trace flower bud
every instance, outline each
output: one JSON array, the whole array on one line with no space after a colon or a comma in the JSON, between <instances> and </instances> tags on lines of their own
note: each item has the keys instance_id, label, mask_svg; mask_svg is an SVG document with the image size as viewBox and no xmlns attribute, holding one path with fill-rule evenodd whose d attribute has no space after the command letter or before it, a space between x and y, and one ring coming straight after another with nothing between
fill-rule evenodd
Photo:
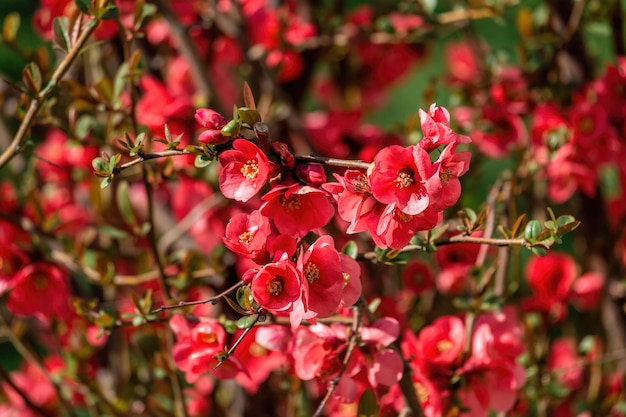
<instances>
[{"instance_id":1,"label":"flower bud","mask_svg":"<svg viewBox=\"0 0 626 417\"><path fill-rule=\"evenodd\" d=\"M309 163L303 164L297 166L296 170L296 174L299 179L308 184L314 186L318 186L325 183L327 179L323 166L319 164L315 163Z\"/></svg>"},{"instance_id":2,"label":"flower bud","mask_svg":"<svg viewBox=\"0 0 626 417\"><path fill-rule=\"evenodd\" d=\"M202 127L213 130L219 130L226 125L227 121L222 115L213 110L204 108L196 110L195 117L196 120Z\"/></svg>"}]
</instances>

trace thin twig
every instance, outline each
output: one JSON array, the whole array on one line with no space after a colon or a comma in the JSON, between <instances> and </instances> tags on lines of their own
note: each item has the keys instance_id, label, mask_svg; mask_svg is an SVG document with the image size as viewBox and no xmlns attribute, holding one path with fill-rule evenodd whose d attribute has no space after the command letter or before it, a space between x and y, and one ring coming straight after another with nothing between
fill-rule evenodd
<instances>
[{"instance_id":1,"label":"thin twig","mask_svg":"<svg viewBox=\"0 0 626 417\"><path fill-rule=\"evenodd\" d=\"M341 379L346 371L354 351L358 343L359 336L358 332L361 320L361 309L357 307L353 307L353 312L354 314L352 324L351 333L347 349L340 369L336 377L333 378L330 382L330 386L321 402L312 417L320 417L332 395L338 386Z\"/></svg>"},{"instance_id":2,"label":"thin twig","mask_svg":"<svg viewBox=\"0 0 626 417\"><path fill-rule=\"evenodd\" d=\"M227 289L221 293L215 296L206 299L195 301L182 301L175 305L166 305L162 306L157 309L152 311L151 313L155 314L165 310L169 310L210 303L213 303L224 297L244 285L244 281L240 281Z\"/></svg>"},{"instance_id":3,"label":"thin twig","mask_svg":"<svg viewBox=\"0 0 626 417\"><path fill-rule=\"evenodd\" d=\"M313 162L318 163L329 166L345 168L360 169L367 170L372 164L357 160L347 160L324 157L317 156L311 155L305 155L301 156L295 156L296 161L301 162Z\"/></svg>"}]
</instances>

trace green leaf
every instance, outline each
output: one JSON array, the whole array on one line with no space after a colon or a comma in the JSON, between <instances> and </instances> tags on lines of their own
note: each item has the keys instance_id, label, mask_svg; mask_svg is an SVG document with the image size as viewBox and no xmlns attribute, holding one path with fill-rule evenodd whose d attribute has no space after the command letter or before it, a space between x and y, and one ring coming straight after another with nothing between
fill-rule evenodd
<instances>
[{"instance_id":1,"label":"green leaf","mask_svg":"<svg viewBox=\"0 0 626 417\"><path fill-rule=\"evenodd\" d=\"M252 327L256 323L258 316L258 314L253 314L251 315L245 316L240 318L236 323L237 328L242 329L246 329Z\"/></svg>"},{"instance_id":2,"label":"green leaf","mask_svg":"<svg viewBox=\"0 0 626 417\"><path fill-rule=\"evenodd\" d=\"M579 221L575 221L560 227L557 231L558 235L563 235L576 229L580 226L581 222Z\"/></svg>"},{"instance_id":3,"label":"green leaf","mask_svg":"<svg viewBox=\"0 0 626 417\"><path fill-rule=\"evenodd\" d=\"M241 121L237 120L230 120L221 130L221 135L229 137L238 135L241 127Z\"/></svg>"},{"instance_id":4,"label":"green leaf","mask_svg":"<svg viewBox=\"0 0 626 417\"><path fill-rule=\"evenodd\" d=\"M71 49L71 42L69 32L69 20L66 16L62 16L54 18L53 22L53 26L54 42L60 49L66 52Z\"/></svg>"},{"instance_id":5,"label":"green leaf","mask_svg":"<svg viewBox=\"0 0 626 417\"><path fill-rule=\"evenodd\" d=\"M119 154L116 154L110 159L109 164L109 172L111 172L112 173L114 169L121 159L121 154L117 153Z\"/></svg>"},{"instance_id":6,"label":"green leaf","mask_svg":"<svg viewBox=\"0 0 626 417\"><path fill-rule=\"evenodd\" d=\"M2 28L2 36L3 42L7 44L11 44L15 41L17 34L21 21L19 13L15 12L7 14L4 20Z\"/></svg>"},{"instance_id":7,"label":"green leaf","mask_svg":"<svg viewBox=\"0 0 626 417\"><path fill-rule=\"evenodd\" d=\"M33 62L29 62L22 72L22 79L24 83L28 90L36 94L40 92L42 84L42 78L41 73L38 66Z\"/></svg>"},{"instance_id":8,"label":"green leaf","mask_svg":"<svg viewBox=\"0 0 626 417\"><path fill-rule=\"evenodd\" d=\"M74 133L78 139L85 139L89 134L93 128L97 123L97 122L94 116L90 114L84 114L79 117L77 121L74 129Z\"/></svg>"},{"instance_id":9,"label":"green leaf","mask_svg":"<svg viewBox=\"0 0 626 417\"><path fill-rule=\"evenodd\" d=\"M342 253L343 253L349 256L353 259L355 259L358 255L358 247L355 241L351 240L346 243L342 249Z\"/></svg>"},{"instance_id":10,"label":"green leaf","mask_svg":"<svg viewBox=\"0 0 626 417\"><path fill-rule=\"evenodd\" d=\"M100 184L101 189L103 189L109 186L112 180L112 177L106 177L105 179L104 177Z\"/></svg>"},{"instance_id":11,"label":"green leaf","mask_svg":"<svg viewBox=\"0 0 626 417\"><path fill-rule=\"evenodd\" d=\"M92 166L96 172L105 173L109 173L107 161L103 158L101 157L97 157L92 160Z\"/></svg>"},{"instance_id":12,"label":"green leaf","mask_svg":"<svg viewBox=\"0 0 626 417\"><path fill-rule=\"evenodd\" d=\"M201 155L197 155L194 161L194 166L197 168L203 168L209 165L212 161L213 160L207 157L208 156Z\"/></svg>"},{"instance_id":13,"label":"green leaf","mask_svg":"<svg viewBox=\"0 0 626 417\"><path fill-rule=\"evenodd\" d=\"M245 286L239 288L236 293L236 299L238 304L243 310L248 311L252 310L252 306L250 290L250 286Z\"/></svg>"},{"instance_id":14,"label":"green leaf","mask_svg":"<svg viewBox=\"0 0 626 417\"><path fill-rule=\"evenodd\" d=\"M127 80L128 70L128 65L125 61L125 63L121 64L116 73L113 84L113 94L112 99L117 102L120 98L124 89L125 84Z\"/></svg>"},{"instance_id":15,"label":"green leaf","mask_svg":"<svg viewBox=\"0 0 626 417\"><path fill-rule=\"evenodd\" d=\"M252 127L257 123L262 121L260 114L256 110L244 107L238 109L239 115L242 121Z\"/></svg>"},{"instance_id":16,"label":"green leaf","mask_svg":"<svg viewBox=\"0 0 626 417\"><path fill-rule=\"evenodd\" d=\"M100 11L99 18L99 19L103 20L107 20L116 18L119 14L119 9L114 5L108 5L107 7Z\"/></svg>"},{"instance_id":17,"label":"green leaf","mask_svg":"<svg viewBox=\"0 0 626 417\"><path fill-rule=\"evenodd\" d=\"M542 226L538 220L532 220L530 221L529 221L525 228L524 233L524 237L527 239L534 239L540 234L542 230Z\"/></svg>"},{"instance_id":18,"label":"green leaf","mask_svg":"<svg viewBox=\"0 0 626 417\"><path fill-rule=\"evenodd\" d=\"M573 216L569 215L562 215L557 218L556 223L559 227L561 227L571 223L576 222L576 220Z\"/></svg>"},{"instance_id":19,"label":"green leaf","mask_svg":"<svg viewBox=\"0 0 626 417\"><path fill-rule=\"evenodd\" d=\"M374 392L370 389L366 389L361 396L359 400L357 411L357 417L378 417L380 410Z\"/></svg>"},{"instance_id":20,"label":"green leaf","mask_svg":"<svg viewBox=\"0 0 626 417\"><path fill-rule=\"evenodd\" d=\"M129 189L128 182L124 181L120 181L117 188L116 193L118 207L122 216L122 217L127 224L134 227L137 225L137 220L133 211L129 196Z\"/></svg>"},{"instance_id":21,"label":"green leaf","mask_svg":"<svg viewBox=\"0 0 626 417\"><path fill-rule=\"evenodd\" d=\"M111 237L117 239L123 239L128 237L129 235L126 231L119 229L109 225L104 225L99 228L100 233Z\"/></svg>"},{"instance_id":22,"label":"green leaf","mask_svg":"<svg viewBox=\"0 0 626 417\"><path fill-rule=\"evenodd\" d=\"M92 4L91 0L74 0L77 7L80 11L86 14L90 14L90 9Z\"/></svg>"},{"instance_id":23,"label":"green leaf","mask_svg":"<svg viewBox=\"0 0 626 417\"><path fill-rule=\"evenodd\" d=\"M536 246L532 246L534 247L531 247L531 251L536 255L543 257L547 254L547 252L545 248Z\"/></svg>"}]
</instances>

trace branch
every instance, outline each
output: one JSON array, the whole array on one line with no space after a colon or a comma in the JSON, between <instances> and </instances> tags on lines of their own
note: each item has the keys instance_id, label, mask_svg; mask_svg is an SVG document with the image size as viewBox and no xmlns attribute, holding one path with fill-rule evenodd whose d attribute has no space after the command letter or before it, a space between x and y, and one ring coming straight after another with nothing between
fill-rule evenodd
<instances>
[{"instance_id":1,"label":"branch","mask_svg":"<svg viewBox=\"0 0 626 417\"><path fill-rule=\"evenodd\" d=\"M86 29L80 35L73 46L65 57L60 63L52 75L46 86L31 99L29 106L16 134L8 148L0 155L0 170L17 154L27 138L27 134L36 115L44 102L52 93L78 56L81 52L83 47L98 25L96 20L92 20L87 23Z\"/></svg>"},{"instance_id":2,"label":"branch","mask_svg":"<svg viewBox=\"0 0 626 417\"><path fill-rule=\"evenodd\" d=\"M117 172L119 173L126 169L139 164L148 160L174 156L195 155L195 153L185 150L172 149L174 150L166 150L158 152L150 153L142 153L139 158L134 159L121 165L117 167ZM200 150L202 148L196 147Z\"/></svg>"},{"instance_id":3,"label":"branch","mask_svg":"<svg viewBox=\"0 0 626 417\"><path fill-rule=\"evenodd\" d=\"M239 281L239 282L217 295L206 299L195 301L182 301L175 305L166 305L162 306L150 313L155 314L165 310L169 310L187 307L187 306L202 305L200 304L214 303L220 299L224 297L244 285L244 281Z\"/></svg>"},{"instance_id":4,"label":"branch","mask_svg":"<svg viewBox=\"0 0 626 417\"><path fill-rule=\"evenodd\" d=\"M346 160L324 157L312 155L304 155L302 156L295 156L296 161L301 162L314 162L329 166L345 168L358 169L368 170L371 165L372 164L358 160Z\"/></svg>"}]
</instances>

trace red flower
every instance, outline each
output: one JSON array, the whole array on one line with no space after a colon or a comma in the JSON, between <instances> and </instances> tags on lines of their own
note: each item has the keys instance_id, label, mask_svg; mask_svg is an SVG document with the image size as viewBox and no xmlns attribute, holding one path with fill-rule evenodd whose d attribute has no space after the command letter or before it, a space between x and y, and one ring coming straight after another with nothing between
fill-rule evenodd
<instances>
[{"instance_id":1,"label":"red flower","mask_svg":"<svg viewBox=\"0 0 626 417\"><path fill-rule=\"evenodd\" d=\"M589 272L577 278L573 284L571 291L571 295L572 301L576 308L581 311L585 311L592 310L598 307L604 282L604 277L601 273L595 272Z\"/></svg>"},{"instance_id":2,"label":"red flower","mask_svg":"<svg viewBox=\"0 0 626 417\"><path fill-rule=\"evenodd\" d=\"M306 280L307 292L308 309L316 313L319 318L327 317L335 313L340 304L344 287L344 279L341 259L337 251L334 246L334 242L331 236L325 235L316 240L298 260L298 267Z\"/></svg>"},{"instance_id":3,"label":"red flower","mask_svg":"<svg viewBox=\"0 0 626 417\"><path fill-rule=\"evenodd\" d=\"M552 342L550 346L550 350L547 361L547 367L556 377L559 382L570 390L575 390L583 385L583 368L580 363L582 359L578 357L575 341L569 338L561 338Z\"/></svg>"},{"instance_id":4,"label":"red flower","mask_svg":"<svg viewBox=\"0 0 626 417\"><path fill-rule=\"evenodd\" d=\"M425 362L427 368L435 372L449 371L449 367L458 361L465 341L465 326L460 318L453 316L445 316L437 319L432 324L425 327L419 333L416 343L416 349L420 359Z\"/></svg>"},{"instance_id":5,"label":"red flower","mask_svg":"<svg viewBox=\"0 0 626 417\"><path fill-rule=\"evenodd\" d=\"M554 252L550 252L544 257L534 257L530 259L527 265L526 275L530 286L534 294L533 298L525 301L525 307L528 309L541 311L549 314L553 320L558 321L564 318L566 314L566 302L570 293L570 290L577 276L577 268L575 262L569 255Z\"/></svg>"},{"instance_id":6,"label":"red flower","mask_svg":"<svg viewBox=\"0 0 626 417\"><path fill-rule=\"evenodd\" d=\"M8 309L14 314L22 316L36 316L42 320L65 315L69 310L69 291L66 273L54 265L46 263L33 263L19 270L14 276L12 289L9 294L7 305Z\"/></svg>"},{"instance_id":7,"label":"red flower","mask_svg":"<svg viewBox=\"0 0 626 417\"><path fill-rule=\"evenodd\" d=\"M447 109L443 107L436 106L436 104L432 104L427 113L419 108L419 115L421 123L421 129L423 133L423 138L418 145L429 153L440 146L455 143L468 143L472 141L468 136L459 135L450 128L450 115Z\"/></svg>"},{"instance_id":8,"label":"red flower","mask_svg":"<svg viewBox=\"0 0 626 417\"><path fill-rule=\"evenodd\" d=\"M426 181L426 186L430 199L430 208L434 210L443 210L450 207L456 203L461 193L461 185L458 178L466 173L469 168L469 163L471 156L471 152L456 152L456 143L452 143L447 145L433 165L434 174Z\"/></svg>"},{"instance_id":9,"label":"red flower","mask_svg":"<svg viewBox=\"0 0 626 417\"><path fill-rule=\"evenodd\" d=\"M231 218L226 228L224 240L225 245L232 251L238 254L252 259L259 263L263 263L269 259L269 254L267 248L267 240L271 233L271 228L269 219L256 210L249 214L243 213L237 214Z\"/></svg>"},{"instance_id":10,"label":"red flower","mask_svg":"<svg viewBox=\"0 0 626 417\"><path fill-rule=\"evenodd\" d=\"M269 162L266 155L254 144L244 139L238 139L233 142L233 150L229 150L224 152L219 156L219 160L222 167L219 177L219 183L221 191L225 197L234 199L238 201L246 202L256 194L263 186L267 180L270 171Z\"/></svg>"},{"instance_id":11,"label":"red flower","mask_svg":"<svg viewBox=\"0 0 626 417\"><path fill-rule=\"evenodd\" d=\"M276 227L280 233L298 238L305 236L309 231L323 227L331 220L334 214L334 208L325 192L319 189L308 186L301 186L297 184L289 186L276 186L261 198L265 201L260 209L261 213L272 219Z\"/></svg>"},{"instance_id":12,"label":"red flower","mask_svg":"<svg viewBox=\"0 0 626 417\"><path fill-rule=\"evenodd\" d=\"M413 292L415 296L419 295L425 291L432 289L434 285L434 277L431 268L425 263L418 261L411 261L404 269L402 273L402 280L404 287Z\"/></svg>"},{"instance_id":13,"label":"red flower","mask_svg":"<svg viewBox=\"0 0 626 417\"><path fill-rule=\"evenodd\" d=\"M381 150L376 156L373 164L368 171L372 193L377 200L385 204L396 203L398 209L409 215L416 215L422 213L429 206L429 197L425 184L426 180L431 176L432 166L428 153L420 147L414 146L405 148L397 145L392 145Z\"/></svg>"},{"instance_id":14,"label":"red flower","mask_svg":"<svg viewBox=\"0 0 626 417\"><path fill-rule=\"evenodd\" d=\"M170 318L169 324L177 339L172 349L172 356L177 367L185 373L187 382L192 383L198 380L203 373L210 371L220 378L232 378L242 369L240 364L233 356L229 357L219 368L214 369L218 362L217 355L225 349L226 332L217 320L207 319L193 325L181 315L177 314Z\"/></svg>"},{"instance_id":15,"label":"red flower","mask_svg":"<svg viewBox=\"0 0 626 417\"><path fill-rule=\"evenodd\" d=\"M267 264L257 271L251 280L251 286L252 294L256 302L263 308L273 311L290 311L294 308L294 304L301 300L303 280L302 274L290 260L281 260L280 261Z\"/></svg>"}]
</instances>

